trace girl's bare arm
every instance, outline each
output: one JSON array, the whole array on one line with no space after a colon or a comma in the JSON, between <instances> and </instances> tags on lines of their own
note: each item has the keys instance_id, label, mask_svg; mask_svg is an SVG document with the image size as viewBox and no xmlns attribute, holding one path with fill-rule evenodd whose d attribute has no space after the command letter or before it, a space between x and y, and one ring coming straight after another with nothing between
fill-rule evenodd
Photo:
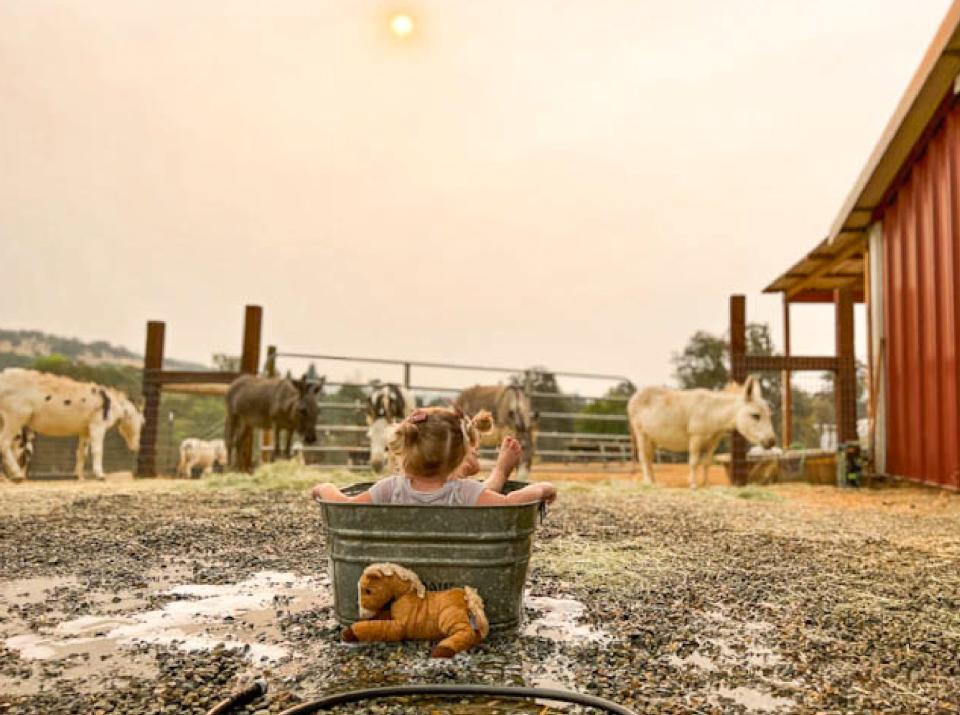
<instances>
[{"instance_id":1,"label":"girl's bare arm","mask_svg":"<svg viewBox=\"0 0 960 715\"><path fill-rule=\"evenodd\" d=\"M478 506L487 505L522 504L539 501L554 502L557 494L556 489L552 484L544 482L529 485L505 495L487 489L481 493L476 503Z\"/></svg>"},{"instance_id":2,"label":"girl's bare arm","mask_svg":"<svg viewBox=\"0 0 960 715\"><path fill-rule=\"evenodd\" d=\"M320 501L339 502L362 503L372 503L372 498L368 490L352 497L346 495L335 485L331 483L323 483L315 486L311 491L311 497L315 500Z\"/></svg>"}]
</instances>

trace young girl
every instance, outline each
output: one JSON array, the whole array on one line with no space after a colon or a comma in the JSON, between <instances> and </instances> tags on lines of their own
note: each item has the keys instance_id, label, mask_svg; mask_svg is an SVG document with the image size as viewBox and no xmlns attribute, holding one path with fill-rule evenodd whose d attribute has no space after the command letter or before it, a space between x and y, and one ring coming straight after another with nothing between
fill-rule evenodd
<instances>
[{"instance_id":1,"label":"young girl","mask_svg":"<svg viewBox=\"0 0 960 715\"><path fill-rule=\"evenodd\" d=\"M509 436L504 441L495 467L486 483L467 478L479 470L476 456L481 434L492 430L493 422L490 412L482 411L471 419L458 410L436 407L419 409L399 424L389 445L402 469L402 474L382 479L367 491L354 497L347 497L334 484L318 484L312 491L312 497L319 500L361 503L462 506L477 506L528 503L535 501L554 502L557 490L549 482L531 484L506 495L498 493L512 470L518 465L522 454L519 443Z\"/></svg>"}]
</instances>

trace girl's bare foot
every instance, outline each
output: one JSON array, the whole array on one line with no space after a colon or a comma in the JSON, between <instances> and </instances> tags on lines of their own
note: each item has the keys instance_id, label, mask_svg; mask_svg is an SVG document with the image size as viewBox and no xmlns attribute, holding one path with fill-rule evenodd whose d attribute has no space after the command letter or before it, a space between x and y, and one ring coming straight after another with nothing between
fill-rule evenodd
<instances>
[{"instance_id":1,"label":"girl's bare foot","mask_svg":"<svg viewBox=\"0 0 960 715\"><path fill-rule=\"evenodd\" d=\"M511 474L521 462L523 457L523 451L519 442L514 437L505 437L501 445L496 464L484 484L487 489L498 493L502 492L504 485Z\"/></svg>"},{"instance_id":2,"label":"girl's bare foot","mask_svg":"<svg viewBox=\"0 0 960 715\"><path fill-rule=\"evenodd\" d=\"M523 455L523 450L518 440L513 437L509 436L504 438L499 451L496 467L508 478L521 462Z\"/></svg>"}]
</instances>

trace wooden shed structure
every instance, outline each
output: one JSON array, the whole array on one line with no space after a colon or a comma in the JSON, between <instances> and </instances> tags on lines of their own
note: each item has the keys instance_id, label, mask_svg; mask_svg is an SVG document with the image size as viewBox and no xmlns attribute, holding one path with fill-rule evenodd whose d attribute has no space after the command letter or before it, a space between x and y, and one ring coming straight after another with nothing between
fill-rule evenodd
<instances>
[{"instance_id":1,"label":"wooden shed structure","mask_svg":"<svg viewBox=\"0 0 960 715\"><path fill-rule=\"evenodd\" d=\"M789 328L789 305L794 302L840 302L841 295L867 303L870 438L877 472L884 474L960 490L960 2L951 7L896 110L825 239L769 285L765 291L783 293L787 332Z\"/></svg>"}]
</instances>

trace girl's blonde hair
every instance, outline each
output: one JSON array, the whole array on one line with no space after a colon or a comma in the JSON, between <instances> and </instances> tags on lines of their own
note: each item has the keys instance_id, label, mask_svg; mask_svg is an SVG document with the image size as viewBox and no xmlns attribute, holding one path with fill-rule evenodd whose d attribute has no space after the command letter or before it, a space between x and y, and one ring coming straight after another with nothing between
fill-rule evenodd
<instances>
[{"instance_id":1,"label":"girl's blonde hair","mask_svg":"<svg viewBox=\"0 0 960 715\"><path fill-rule=\"evenodd\" d=\"M483 409L471 418L458 409L432 407L417 409L398 425L389 444L390 449L406 474L423 477L448 476L460 465L469 449L478 447L481 435L493 429L494 423L491 413Z\"/></svg>"}]
</instances>

